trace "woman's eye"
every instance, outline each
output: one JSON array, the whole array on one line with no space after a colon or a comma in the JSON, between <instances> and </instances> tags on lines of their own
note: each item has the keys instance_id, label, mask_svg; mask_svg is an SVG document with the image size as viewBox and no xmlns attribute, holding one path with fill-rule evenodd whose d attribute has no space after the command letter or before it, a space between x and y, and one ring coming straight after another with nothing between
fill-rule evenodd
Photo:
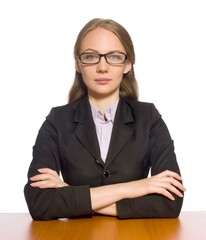
<instances>
[{"instance_id":1,"label":"woman's eye","mask_svg":"<svg viewBox=\"0 0 206 240\"><path fill-rule=\"evenodd\" d=\"M94 54L88 54L84 57L89 60L90 60L98 58L98 56Z\"/></svg>"},{"instance_id":2,"label":"woman's eye","mask_svg":"<svg viewBox=\"0 0 206 240\"><path fill-rule=\"evenodd\" d=\"M119 59L119 56L114 54L112 55L107 56L111 59Z\"/></svg>"}]
</instances>

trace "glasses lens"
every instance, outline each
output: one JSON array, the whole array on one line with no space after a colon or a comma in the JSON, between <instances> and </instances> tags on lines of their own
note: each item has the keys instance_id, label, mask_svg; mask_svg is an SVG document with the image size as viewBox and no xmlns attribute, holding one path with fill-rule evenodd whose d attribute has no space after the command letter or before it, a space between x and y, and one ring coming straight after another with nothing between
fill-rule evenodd
<instances>
[{"instance_id":1,"label":"glasses lens","mask_svg":"<svg viewBox=\"0 0 206 240\"><path fill-rule=\"evenodd\" d=\"M97 54L93 53L84 53L80 55L80 59L82 63L88 64L92 64L100 62L99 61L99 57L101 57Z\"/></svg>"},{"instance_id":2,"label":"glasses lens","mask_svg":"<svg viewBox=\"0 0 206 240\"><path fill-rule=\"evenodd\" d=\"M127 57L125 54L121 53L109 53L111 54L106 54L106 58L108 63L113 64L121 64L125 62Z\"/></svg>"}]
</instances>

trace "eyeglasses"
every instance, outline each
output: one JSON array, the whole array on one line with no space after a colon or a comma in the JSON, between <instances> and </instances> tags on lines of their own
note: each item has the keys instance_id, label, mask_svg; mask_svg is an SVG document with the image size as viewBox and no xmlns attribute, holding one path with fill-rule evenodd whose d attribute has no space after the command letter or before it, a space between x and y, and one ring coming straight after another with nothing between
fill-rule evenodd
<instances>
[{"instance_id":1,"label":"eyeglasses","mask_svg":"<svg viewBox=\"0 0 206 240\"><path fill-rule=\"evenodd\" d=\"M125 53L119 52L114 52L105 54L101 54L90 52L85 52L87 53L83 53L78 56L80 60L83 64L98 64L100 61L102 57L104 57L107 63L110 64L123 64L127 59L127 55Z\"/></svg>"}]
</instances>

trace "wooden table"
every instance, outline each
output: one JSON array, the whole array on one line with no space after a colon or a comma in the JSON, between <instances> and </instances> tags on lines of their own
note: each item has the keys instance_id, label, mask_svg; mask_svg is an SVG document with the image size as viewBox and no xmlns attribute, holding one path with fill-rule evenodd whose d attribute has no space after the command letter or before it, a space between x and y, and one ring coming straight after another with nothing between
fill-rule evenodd
<instances>
[{"instance_id":1,"label":"wooden table","mask_svg":"<svg viewBox=\"0 0 206 240\"><path fill-rule=\"evenodd\" d=\"M0 213L0 240L65 240L69 239L90 240L147 240L206 240L206 212L182 212L178 219L139 219L119 220L113 217L96 216L86 219L65 219L49 221L33 221L28 213Z\"/></svg>"}]
</instances>

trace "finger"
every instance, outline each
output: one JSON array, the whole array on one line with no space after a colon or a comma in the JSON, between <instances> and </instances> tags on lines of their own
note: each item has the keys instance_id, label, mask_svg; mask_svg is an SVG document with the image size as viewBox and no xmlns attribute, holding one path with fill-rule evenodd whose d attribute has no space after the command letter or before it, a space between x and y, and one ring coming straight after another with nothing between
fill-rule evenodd
<instances>
[{"instance_id":1,"label":"finger","mask_svg":"<svg viewBox=\"0 0 206 240\"><path fill-rule=\"evenodd\" d=\"M159 181L155 182L156 187L158 187L163 188L175 194L180 197L183 197L183 193L182 195L181 191L184 192L186 190L182 184L177 180L171 177L167 178L165 178L159 179L162 181L158 182Z\"/></svg>"},{"instance_id":2,"label":"finger","mask_svg":"<svg viewBox=\"0 0 206 240\"><path fill-rule=\"evenodd\" d=\"M173 185L178 188L182 191L186 191L186 189L180 181L182 180L181 176L175 172L174 172L167 170L159 174L155 175L154 176L157 181L158 181L159 178L159 181L165 182L169 182Z\"/></svg>"},{"instance_id":3,"label":"finger","mask_svg":"<svg viewBox=\"0 0 206 240\"><path fill-rule=\"evenodd\" d=\"M52 179L50 180L54 179L57 179L56 176L54 176L50 174L39 174L37 175L36 175L30 178L31 181L42 181L48 179Z\"/></svg>"},{"instance_id":4,"label":"finger","mask_svg":"<svg viewBox=\"0 0 206 240\"><path fill-rule=\"evenodd\" d=\"M38 174L38 175L33 176L29 179L32 181L37 181L42 180L42 174Z\"/></svg>"},{"instance_id":5,"label":"finger","mask_svg":"<svg viewBox=\"0 0 206 240\"><path fill-rule=\"evenodd\" d=\"M30 178L31 181L41 181L46 179L47 177L48 179L48 176L44 174L40 174L36 175Z\"/></svg>"},{"instance_id":6,"label":"finger","mask_svg":"<svg viewBox=\"0 0 206 240\"><path fill-rule=\"evenodd\" d=\"M180 190L184 192L185 190L186 192L186 190L182 183L178 180L170 176L171 177L166 177L158 179L156 177L156 180L158 180L163 183L168 183L174 186Z\"/></svg>"},{"instance_id":7,"label":"finger","mask_svg":"<svg viewBox=\"0 0 206 240\"><path fill-rule=\"evenodd\" d=\"M182 183L175 179L170 177L171 178L168 178L170 184L174 186L180 190L184 192L185 190L186 192L186 190Z\"/></svg>"},{"instance_id":8,"label":"finger","mask_svg":"<svg viewBox=\"0 0 206 240\"><path fill-rule=\"evenodd\" d=\"M38 187L42 189L49 188L55 188L55 183L54 183L50 181L36 181L38 182L34 182L30 184L32 187Z\"/></svg>"},{"instance_id":9,"label":"finger","mask_svg":"<svg viewBox=\"0 0 206 240\"><path fill-rule=\"evenodd\" d=\"M158 188L156 192L157 193L162 195L173 201L175 200L175 199L172 194L168 191L166 190L168 189L162 188Z\"/></svg>"},{"instance_id":10,"label":"finger","mask_svg":"<svg viewBox=\"0 0 206 240\"><path fill-rule=\"evenodd\" d=\"M183 196L182 192L180 192L185 190L185 189L181 183L175 179L171 177L170 178L166 177L162 178L156 178L156 177L150 180L156 180L152 182L153 186L154 187L156 187L151 191L157 192L155 193L161 194L172 200L175 200L172 194L170 193L172 193L182 198Z\"/></svg>"},{"instance_id":11,"label":"finger","mask_svg":"<svg viewBox=\"0 0 206 240\"><path fill-rule=\"evenodd\" d=\"M183 195L179 190L179 189L169 183L162 183L161 187L166 189L166 190L171 192L180 197L183 197Z\"/></svg>"},{"instance_id":12,"label":"finger","mask_svg":"<svg viewBox=\"0 0 206 240\"><path fill-rule=\"evenodd\" d=\"M38 187L42 189L49 188L56 188L60 187L69 186L68 184L62 181L50 180L46 180L42 181L36 181L29 184L33 187Z\"/></svg>"},{"instance_id":13,"label":"finger","mask_svg":"<svg viewBox=\"0 0 206 240\"><path fill-rule=\"evenodd\" d=\"M44 173L49 174L56 176L59 176L56 171L49 168L42 168L38 169L39 174L40 173Z\"/></svg>"},{"instance_id":14,"label":"finger","mask_svg":"<svg viewBox=\"0 0 206 240\"><path fill-rule=\"evenodd\" d=\"M176 195L181 198L183 197L183 195L176 187L172 186L170 186L170 188L168 190Z\"/></svg>"},{"instance_id":15,"label":"finger","mask_svg":"<svg viewBox=\"0 0 206 240\"><path fill-rule=\"evenodd\" d=\"M172 177L178 180L182 180L182 177L177 173L173 171L167 170L164 171L157 175L157 176L164 177Z\"/></svg>"}]
</instances>

